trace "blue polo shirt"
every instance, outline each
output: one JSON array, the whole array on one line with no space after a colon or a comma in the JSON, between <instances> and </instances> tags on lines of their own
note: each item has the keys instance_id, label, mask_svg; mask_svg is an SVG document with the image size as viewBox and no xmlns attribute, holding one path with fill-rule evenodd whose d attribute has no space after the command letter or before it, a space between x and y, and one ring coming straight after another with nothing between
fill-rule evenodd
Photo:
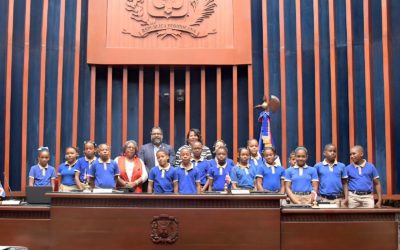
<instances>
[{"instance_id":1,"label":"blue polo shirt","mask_svg":"<svg viewBox=\"0 0 400 250\"><path fill-rule=\"evenodd\" d=\"M61 176L61 183L62 185L71 186L76 185L74 177L75 175L75 168L76 162L70 165L68 164L70 163L66 162L60 165L58 171L58 176Z\"/></svg>"},{"instance_id":2,"label":"blue polo shirt","mask_svg":"<svg viewBox=\"0 0 400 250\"><path fill-rule=\"evenodd\" d=\"M192 165L193 163L194 167L197 167L200 177L200 183L201 185L205 185L207 180L207 174L210 167L210 165L209 161L208 161L203 158L201 158L201 159L197 161L193 159L192 160Z\"/></svg>"},{"instance_id":3,"label":"blue polo shirt","mask_svg":"<svg viewBox=\"0 0 400 250\"><path fill-rule=\"evenodd\" d=\"M305 166L301 168L297 166L293 166L295 167L290 168L285 171L285 181L290 182L291 182L291 188L293 192L310 192L313 190L312 187L312 181L319 181L318 177L317 172L315 168L309 166Z\"/></svg>"},{"instance_id":4,"label":"blue polo shirt","mask_svg":"<svg viewBox=\"0 0 400 250\"><path fill-rule=\"evenodd\" d=\"M153 186L153 192L156 193L173 193L174 191L173 187L173 183L176 178L176 169L173 167L169 165L166 169L163 168L159 166L154 166L156 167L151 168L148 181L154 183Z\"/></svg>"},{"instance_id":5,"label":"blue polo shirt","mask_svg":"<svg viewBox=\"0 0 400 250\"><path fill-rule=\"evenodd\" d=\"M358 167L357 167L353 164L348 165L346 168L348 176L349 190L349 191L366 192L373 192L373 179L379 178L379 175L374 165L371 163L365 161L361 166L361 170L359 171Z\"/></svg>"},{"instance_id":6,"label":"blue polo shirt","mask_svg":"<svg viewBox=\"0 0 400 250\"><path fill-rule=\"evenodd\" d=\"M339 162L335 162L331 167L325 160L323 162L317 163L314 167L317 171L318 176L320 184L319 189L319 193L322 195L339 195L343 193L342 179L348 178L346 168L344 164Z\"/></svg>"},{"instance_id":7,"label":"blue polo shirt","mask_svg":"<svg viewBox=\"0 0 400 250\"><path fill-rule=\"evenodd\" d=\"M110 159L104 163L99 157L92 165L89 171L89 172L88 176L96 178L95 179L95 186L99 188L115 188L116 186L115 176L119 176L119 170L118 166L116 162Z\"/></svg>"},{"instance_id":8,"label":"blue polo shirt","mask_svg":"<svg viewBox=\"0 0 400 250\"><path fill-rule=\"evenodd\" d=\"M257 173L256 177L262 178L263 180L262 185L264 190L266 190L274 192L279 192L281 188L281 180L283 180L285 176L285 171L283 167L279 166L271 166L265 162L257 169Z\"/></svg>"},{"instance_id":9,"label":"blue polo shirt","mask_svg":"<svg viewBox=\"0 0 400 250\"><path fill-rule=\"evenodd\" d=\"M51 186L51 179L55 179L56 177L56 172L55 168L49 165L48 164L46 168L43 168L38 165L35 165L31 167L29 174L29 178L34 178L34 186Z\"/></svg>"},{"instance_id":10,"label":"blue polo shirt","mask_svg":"<svg viewBox=\"0 0 400 250\"><path fill-rule=\"evenodd\" d=\"M249 159L249 163L250 165L255 167L256 169L257 170L259 166L262 166L263 164L263 157L262 159L261 155L259 155L255 158L256 157L252 157Z\"/></svg>"},{"instance_id":11,"label":"blue polo shirt","mask_svg":"<svg viewBox=\"0 0 400 250\"><path fill-rule=\"evenodd\" d=\"M179 189L179 193L182 194L197 194L196 183L200 182L200 174L197 167L192 166L187 169L189 170L187 170L181 165L176 168L175 181L179 182L178 183Z\"/></svg>"},{"instance_id":12,"label":"blue polo shirt","mask_svg":"<svg viewBox=\"0 0 400 250\"><path fill-rule=\"evenodd\" d=\"M230 173L233 167L234 167L233 162L234 161L230 162L226 161L226 164L223 166L217 166L217 163L215 159L209 161L210 165L209 171L208 174L208 178L213 179L213 191L224 191L225 179L227 175L230 175Z\"/></svg>"},{"instance_id":13,"label":"blue polo shirt","mask_svg":"<svg viewBox=\"0 0 400 250\"><path fill-rule=\"evenodd\" d=\"M232 168L231 174L230 175L232 183L234 183L240 188L253 189L254 187L254 183L256 175L256 167L249 164L244 168L238 165Z\"/></svg>"},{"instance_id":14,"label":"blue polo shirt","mask_svg":"<svg viewBox=\"0 0 400 250\"><path fill-rule=\"evenodd\" d=\"M82 183L86 183L87 177L88 173L89 175L89 170L96 159L96 157L90 161L85 157L80 157L75 165L75 172L79 172L80 174L80 182Z\"/></svg>"}]
</instances>

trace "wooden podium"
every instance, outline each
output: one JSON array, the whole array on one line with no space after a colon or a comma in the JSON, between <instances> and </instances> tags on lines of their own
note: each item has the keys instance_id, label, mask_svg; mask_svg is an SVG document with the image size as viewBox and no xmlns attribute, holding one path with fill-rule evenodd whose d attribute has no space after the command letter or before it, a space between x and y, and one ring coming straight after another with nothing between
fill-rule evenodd
<instances>
[{"instance_id":1,"label":"wooden podium","mask_svg":"<svg viewBox=\"0 0 400 250\"><path fill-rule=\"evenodd\" d=\"M54 249L91 249L158 249L162 247L167 247L175 249L256 249L261 246L265 249L280 249L280 199L286 197L282 195L159 195L134 194L51 194L52 201L51 212L51 231Z\"/></svg>"},{"instance_id":2,"label":"wooden podium","mask_svg":"<svg viewBox=\"0 0 400 250\"><path fill-rule=\"evenodd\" d=\"M318 249L398 249L398 219L400 210L388 208L376 209L342 209L280 208L280 200L285 195L158 195L136 194L95 194L73 193L49 193L53 203L49 206L0 206L0 245L12 245L25 246L31 249L201 249Z\"/></svg>"}]
</instances>

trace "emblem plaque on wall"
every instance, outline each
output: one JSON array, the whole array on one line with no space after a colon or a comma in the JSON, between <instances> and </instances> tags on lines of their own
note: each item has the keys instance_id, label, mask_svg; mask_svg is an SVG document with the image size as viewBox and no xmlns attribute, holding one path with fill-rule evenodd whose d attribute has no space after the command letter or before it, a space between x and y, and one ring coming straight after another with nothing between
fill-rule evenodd
<instances>
[{"instance_id":1,"label":"emblem plaque on wall","mask_svg":"<svg viewBox=\"0 0 400 250\"><path fill-rule=\"evenodd\" d=\"M251 0L89 0L87 62L91 64L122 65L244 65L252 64L251 39Z\"/></svg>"},{"instance_id":2,"label":"emblem plaque on wall","mask_svg":"<svg viewBox=\"0 0 400 250\"><path fill-rule=\"evenodd\" d=\"M153 243L160 244L170 244L175 243L179 236L178 230L179 228L178 222L176 218L172 216L169 216L165 214L163 214L159 216L154 216L152 221L151 222L151 233L150 237Z\"/></svg>"},{"instance_id":3,"label":"emblem plaque on wall","mask_svg":"<svg viewBox=\"0 0 400 250\"><path fill-rule=\"evenodd\" d=\"M217 5L214 0L150 0L146 1L142 0L126 0L125 10L130 13L130 18L135 22L141 25L132 30L123 29L122 33L138 38L144 38L151 34L156 34L156 36L162 39L168 36L178 39L184 34L190 35L191 37L196 38L206 37L210 34L216 34L216 29L209 27L205 29L201 29L201 26L204 20L212 16L215 12Z\"/></svg>"}]
</instances>

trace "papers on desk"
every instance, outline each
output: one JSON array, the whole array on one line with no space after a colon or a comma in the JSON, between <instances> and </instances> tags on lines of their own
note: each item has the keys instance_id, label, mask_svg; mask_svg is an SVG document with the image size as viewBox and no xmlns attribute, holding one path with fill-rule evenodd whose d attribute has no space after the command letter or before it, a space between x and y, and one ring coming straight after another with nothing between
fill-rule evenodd
<instances>
[{"instance_id":1,"label":"papers on desk","mask_svg":"<svg viewBox=\"0 0 400 250\"><path fill-rule=\"evenodd\" d=\"M96 189L93 189L93 193L103 194L106 193L106 194L113 193L113 189L109 188L111 189L94 188Z\"/></svg>"},{"instance_id":2,"label":"papers on desk","mask_svg":"<svg viewBox=\"0 0 400 250\"><path fill-rule=\"evenodd\" d=\"M232 189L231 192L233 194L237 194L241 195L246 194L250 194L250 190L246 190Z\"/></svg>"},{"instance_id":3,"label":"papers on desk","mask_svg":"<svg viewBox=\"0 0 400 250\"><path fill-rule=\"evenodd\" d=\"M1 205L8 206L16 205L20 205L21 201L19 200L3 200L5 201L1 201Z\"/></svg>"},{"instance_id":4,"label":"papers on desk","mask_svg":"<svg viewBox=\"0 0 400 250\"><path fill-rule=\"evenodd\" d=\"M329 207L329 209L332 208L339 208L337 204L326 204L326 203L324 204L320 203L319 205L318 203L318 208L328 209Z\"/></svg>"}]
</instances>

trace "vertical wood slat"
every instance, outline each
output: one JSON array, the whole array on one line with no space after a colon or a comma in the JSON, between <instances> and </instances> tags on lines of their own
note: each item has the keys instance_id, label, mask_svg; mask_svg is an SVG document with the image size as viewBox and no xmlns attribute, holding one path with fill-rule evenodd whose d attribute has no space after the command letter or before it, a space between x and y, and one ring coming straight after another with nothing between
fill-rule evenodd
<instances>
[{"instance_id":1,"label":"vertical wood slat","mask_svg":"<svg viewBox=\"0 0 400 250\"><path fill-rule=\"evenodd\" d=\"M319 0L314 0L314 7L313 11L314 17L314 44L315 66L315 110L316 132L316 162L321 162L321 118L320 120L321 114L321 109L320 86L320 50L319 27Z\"/></svg>"},{"instance_id":2,"label":"vertical wood slat","mask_svg":"<svg viewBox=\"0 0 400 250\"><path fill-rule=\"evenodd\" d=\"M44 140L44 118L45 96L45 87L46 59L46 51L47 43L46 45L47 37L47 31L48 9L48 0L44 0L43 3L43 15L42 22L41 45L41 57L40 62L41 60L40 75L39 100L39 131L38 135L39 143L38 141L39 146L43 146Z\"/></svg>"},{"instance_id":3,"label":"vertical wood slat","mask_svg":"<svg viewBox=\"0 0 400 250\"><path fill-rule=\"evenodd\" d=\"M160 79L159 66L156 66L155 69L155 80L154 85L155 83L154 90L154 126L157 127L159 126L159 102L160 84Z\"/></svg>"},{"instance_id":4,"label":"vertical wood slat","mask_svg":"<svg viewBox=\"0 0 400 250\"><path fill-rule=\"evenodd\" d=\"M60 5L60 12L59 35L58 57L57 82L57 90L56 113L56 143L55 162L56 168L57 170L60 163L61 130L62 112L62 101L63 79L63 73L64 41L65 19L65 0L61 0Z\"/></svg>"},{"instance_id":5,"label":"vertical wood slat","mask_svg":"<svg viewBox=\"0 0 400 250\"><path fill-rule=\"evenodd\" d=\"M352 16L352 0L346 0L346 25L347 47L348 81L348 90L349 112L349 143L350 147L355 145L355 118L354 114L355 110L354 105L354 66L353 59L354 55L353 50L353 39Z\"/></svg>"},{"instance_id":6,"label":"vertical wood slat","mask_svg":"<svg viewBox=\"0 0 400 250\"><path fill-rule=\"evenodd\" d=\"M5 181L4 186L5 190L9 190L9 172L10 150L10 142L11 120L10 122L11 116L11 103L12 81L12 62L13 40L13 31L14 9L14 1L9 1L8 10L7 40L7 46L6 69L5 96L5 113L4 148L4 177Z\"/></svg>"},{"instance_id":7,"label":"vertical wood slat","mask_svg":"<svg viewBox=\"0 0 400 250\"><path fill-rule=\"evenodd\" d=\"M96 66L92 65L91 68L91 74L90 101L90 140L95 140L95 123L96 103L95 101L96 97Z\"/></svg>"},{"instance_id":8,"label":"vertical wood slat","mask_svg":"<svg viewBox=\"0 0 400 250\"><path fill-rule=\"evenodd\" d=\"M127 140L127 132L128 128L127 124L128 116L128 70L126 66L123 68L123 72L122 91L122 141L124 144Z\"/></svg>"},{"instance_id":9,"label":"vertical wood slat","mask_svg":"<svg viewBox=\"0 0 400 250\"><path fill-rule=\"evenodd\" d=\"M336 47L335 23L335 13L334 0L329 0L329 26L330 48L330 61L331 83L331 98L332 132L332 143L337 146L338 144L338 125L337 102L337 82Z\"/></svg>"},{"instance_id":10,"label":"vertical wood slat","mask_svg":"<svg viewBox=\"0 0 400 250\"><path fill-rule=\"evenodd\" d=\"M113 70L112 66L108 66L107 71L107 115L106 113L107 119L106 137L106 141L109 146L112 144L112 84Z\"/></svg>"},{"instance_id":11,"label":"vertical wood slat","mask_svg":"<svg viewBox=\"0 0 400 250\"><path fill-rule=\"evenodd\" d=\"M296 0L295 4L296 12L296 45L297 51L296 49L297 59L297 79L298 113L298 145L302 145L304 144L303 111L303 84L302 53L302 41L301 18L301 0Z\"/></svg>"},{"instance_id":12,"label":"vertical wood slat","mask_svg":"<svg viewBox=\"0 0 400 250\"><path fill-rule=\"evenodd\" d=\"M21 188L22 192L25 192L26 184L26 179L27 157L27 135L28 127L27 129L28 107L28 99L29 77L29 60L30 42L29 37L30 39L30 22L31 2L30 0L26 0L25 18L24 43L24 51L23 74L23 79L22 110L22 129L21 136L22 134L21 143Z\"/></svg>"},{"instance_id":13,"label":"vertical wood slat","mask_svg":"<svg viewBox=\"0 0 400 250\"><path fill-rule=\"evenodd\" d=\"M255 138L254 137L254 114L253 91L253 70L252 65L248 65L248 119L249 135L249 139Z\"/></svg>"},{"instance_id":14,"label":"vertical wood slat","mask_svg":"<svg viewBox=\"0 0 400 250\"><path fill-rule=\"evenodd\" d=\"M287 129L286 118L286 71L285 48L285 40L284 17L284 0L279 0L279 25L280 47L280 64L281 86L281 117L282 129L281 134L282 132L282 162L284 166L286 166L287 160L287 134L286 127Z\"/></svg>"},{"instance_id":15,"label":"vertical wood slat","mask_svg":"<svg viewBox=\"0 0 400 250\"><path fill-rule=\"evenodd\" d=\"M75 36L75 40L74 63L74 87L73 94L74 92L73 100L73 104L72 125L72 145L77 145L78 118L79 91L80 61L80 44L81 38L80 40L81 24L81 11L82 13L81 6L81 0L77 0L76 5L77 3L76 10L76 19Z\"/></svg>"},{"instance_id":16,"label":"vertical wood slat","mask_svg":"<svg viewBox=\"0 0 400 250\"><path fill-rule=\"evenodd\" d=\"M391 87L391 42L390 38L391 34L390 27L390 0L382 0L382 37L383 59L383 69L384 91L384 98L385 120L385 139L386 161L386 172L387 190L387 194L390 195L394 193L394 174L395 170L393 164L394 166L392 147L392 127L391 112L392 108Z\"/></svg>"},{"instance_id":17,"label":"vertical wood slat","mask_svg":"<svg viewBox=\"0 0 400 250\"><path fill-rule=\"evenodd\" d=\"M237 65L233 66L233 73L232 77L233 81L233 87L232 85L233 94L232 98L233 102L233 160L236 162L238 158L238 70Z\"/></svg>"},{"instance_id":18,"label":"vertical wood slat","mask_svg":"<svg viewBox=\"0 0 400 250\"><path fill-rule=\"evenodd\" d=\"M174 147L175 131L175 71L173 66L171 66L170 69L170 121L169 125L170 129L170 144L173 148Z\"/></svg>"},{"instance_id":19,"label":"vertical wood slat","mask_svg":"<svg viewBox=\"0 0 400 250\"><path fill-rule=\"evenodd\" d=\"M191 102L190 97L190 68L188 65L185 70L185 134L187 134L190 129L190 106Z\"/></svg>"},{"instance_id":20,"label":"vertical wood slat","mask_svg":"<svg viewBox=\"0 0 400 250\"><path fill-rule=\"evenodd\" d=\"M201 131L204 145L205 143L206 145L206 73L205 68L203 65L201 68Z\"/></svg>"},{"instance_id":21,"label":"vertical wood slat","mask_svg":"<svg viewBox=\"0 0 400 250\"><path fill-rule=\"evenodd\" d=\"M217 98L216 102L217 106L217 130L217 140L223 139L222 138L222 75L221 68L219 65L217 68L216 90L217 94L216 93Z\"/></svg>"},{"instance_id":22,"label":"vertical wood slat","mask_svg":"<svg viewBox=\"0 0 400 250\"><path fill-rule=\"evenodd\" d=\"M365 73L366 102L366 113L367 135L368 162L375 162L375 150L374 127L374 123L373 119L374 115L373 102L374 104L373 85L373 79L372 77L373 69L371 65L372 61L371 34L372 36L371 19L371 0L364 0L363 4L364 20L364 35Z\"/></svg>"},{"instance_id":23,"label":"vertical wood slat","mask_svg":"<svg viewBox=\"0 0 400 250\"><path fill-rule=\"evenodd\" d=\"M263 49L263 54L264 80L264 94L265 96L269 96L269 67L268 46L268 29L267 4L267 0L263 1L262 2L262 19Z\"/></svg>"},{"instance_id":24,"label":"vertical wood slat","mask_svg":"<svg viewBox=\"0 0 400 250\"><path fill-rule=\"evenodd\" d=\"M138 96L139 94L138 101L138 143L140 147L143 143L143 109L144 101L143 97L144 91L144 70L142 65L139 69L139 85Z\"/></svg>"}]
</instances>

